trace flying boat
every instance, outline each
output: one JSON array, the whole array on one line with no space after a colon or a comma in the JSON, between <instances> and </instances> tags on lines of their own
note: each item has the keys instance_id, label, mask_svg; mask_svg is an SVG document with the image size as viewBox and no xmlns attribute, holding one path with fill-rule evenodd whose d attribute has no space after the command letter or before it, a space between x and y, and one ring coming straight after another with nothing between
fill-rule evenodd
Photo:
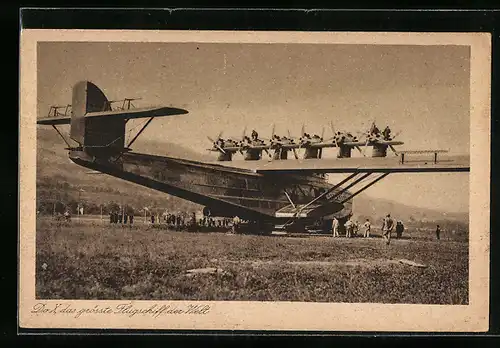
<instances>
[{"instance_id":1,"label":"flying boat","mask_svg":"<svg viewBox=\"0 0 500 348\"><path fill-rule=\"evenodd\" d=\"M374 127L362 137L355 136L350 132L337 131L331 126L332 136L325 139L323 130L320 135L310 136L303 128L299 137L275 135L274 125L270 139L259 138L256 131L249 138L244 131L241 138L223 138L221 133L215 138L208 138L213 147L208 150L218 152L218 159L203 161L133 152L132 145L155 118L188 114L186 109L164 106L136 108L133 102L138 98L126 98L122 100L108 100L103 91L91 81L79 81L72 87L72 104L51 107L48 117L37 119L37 124L52 126L63 139L71 161L83 167L194 202L203 206L203 213L210 216L231 217L237 216L248 222L249 230L258 233L267 234L276 229L302 232L306 226L322 220L324 230L329 231L333 217L339 218L341 225L352 215L352 202L355 197L392 173L457 172L470 172L469 156L450 156L443 150L397 151L393 147L404 143L375 131ZM142 126L129 142L125 143L127 132L127 122L133 119L145 119ZM327 181L326 174L345 173L346 178L333 184ZM322 158L323 150L330 148L337 150L336 158ZM58 129L59 125L69 125L69 139ZM352 149L358 149L363 156L355 158L351 156ZM361 148L373 147L372 156L368 156ZM387 148L393 149L394 154L389 157ZM287 157L289 152L294 154L293 158ZM232 157L243 155L242 160ZM301 150L305 155L299 157Z\"/></svg>"}]
</instances>

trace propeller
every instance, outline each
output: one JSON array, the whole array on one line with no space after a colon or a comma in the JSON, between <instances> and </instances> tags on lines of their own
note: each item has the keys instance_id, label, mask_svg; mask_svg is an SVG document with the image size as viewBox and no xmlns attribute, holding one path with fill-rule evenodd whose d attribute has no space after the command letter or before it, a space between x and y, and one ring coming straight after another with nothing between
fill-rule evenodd
<instances>
[{"instance_id":1,"label":"propeller","mask_svg":"<svg viewBox=\"0 0 500 348\"><path fill-rule=\"evenodd\" d=\"M334 122L330 121L330 128L332 132L332 138L328 139L329 140L333 140L333 143L334 141L336 147L338 147L337 137L334 126L333 127L333 123Z\"/></svg>"},{"instance_id":2,"label":"propeller","mask_svg":"<svg viewBox=\"0 0 500 348\"><path fill-rule=\"evenodd\" d=\"M241 142L243 142L244 138L245 140L247 127L246 125L243 130L241 138Z\"/></svg>"},{"instance_id":3,"label":"propeller","mask_svg":"<svg viewBox=\"0 0 500 348\"><path fill-rule=\"evenodd\" d=\"M392 138L393 140L403 132L401 130L397 132Z\"/></svg>"},{"instance_id":4,"label":"propeller","mask_svg":"<svg viewBox=\"0 0 500 348\"><path fill-rule=\"evenodd\" d=\"M305 124L302 124L300 136L299 141L299 145L298 149L300 150L301 149L303 144L304 144L305 138L304 136L305 132Z\"/></svg>"},{"instance_id":5,"label":"propeller","mask_svg":"<svg viewBox=\"0 0 500 348\"><path fill-rule=\"evenodd\" d=\"M393 146L394 145L389 145L389 146L393 152L397 155L399 155L397 151ZM392 140L393 140L402 133L402 130L398 131L392 138Z\"/></svg>"},{"instance_id":6,"label":"propeller","mask_svg":"<svg viewBox=\"0 0 500 348\"><path fill-rule=\"evenodd\" d=\"M374 123L372 122L370 129L369 129L363 133L364 137L366 137L366 140L362 151L359 147L360 146L355 147L359 150L358 151L364 156L362 157L366 157L366 149L370 140L371 129ZM358 134L361 133L360 131Z\"/></svg>"},{"instance_id":7,"label":"propeller","mask_svg":"<svg viewBox=\"0 0 500 348\"><path fill-rule=\"evenodd\" d=\"M269 160L272 160L272 156L270 152L269 153L268 149L264 149L264 151L268 154L269 158Z\"/></svg>"},{"instance_id":8,"label":"propeller","mask_svg":"<svg viewBox=\"0 0 500 348\"><path fill-rule=\"evenodd\" d=\"M298 159L298 155L295 148L292 148L294 155L295 159ZM291 134L289 130L287 130L288 132L289 138L292 139L292 138Z\"/></svg>"},{"instance_id":9,"label":"propeller","mask_svg":"<svg viewBox=\"0 0 500 348\"><path fill-rule=\"evenodd\" d=\"M370 140L369 136L368 138L367 136L366 140L363 150L362 152L361 150L361 152L364 158L365 156L366 158L366 147L367 147Z\"/></svg>"},{"instance_id":10,"label":"propeller","mask_svg":"<svg viewBox=\"0 0 500 348\"><path fill-rule=\"evenodd\" d=\"M208 135L207 137L213 144L215 148L216 148L223 153L226 154L225 150L215 141L210 137Z\"/></svg>"},{"instance_id":11,"label":"propeller","mask_svg":"<svg viewBox=\"0 0 500 348\"><path fill-rule=\"evenodd\" d=\"M245 126L242 133L241 139L239 143L240 144L240 148L239 152L242 154L244 153L242 152L243 146L243 141L245 140L246 134L247 126Z\"/></svg>"},{"instance_id":12,"label":"propeller","mask_svg":"<svg viewBox=\"0 0 500 348\"><path fill-rule=\"evenodd\" d=\"M259 138L262 140L266 140L270 142L271 143L272 143L274 138L275 132L275 125L274 123L272 124L271 137L269 138L263 137Z\"/></svg>"},{"instance_id":13,"label":"propeller","mask_svg":"<svg viewBox=\"0 0 500 348\"><path fill-rule=\"evenodd\" d=\"M222 131L221 131L216 138L218 140L215 140L208 136L207 137L213 144L218 150L225 154L226 154L225 150L216 142L221 139L222 133Z\"/></svg>"}]
</instances>

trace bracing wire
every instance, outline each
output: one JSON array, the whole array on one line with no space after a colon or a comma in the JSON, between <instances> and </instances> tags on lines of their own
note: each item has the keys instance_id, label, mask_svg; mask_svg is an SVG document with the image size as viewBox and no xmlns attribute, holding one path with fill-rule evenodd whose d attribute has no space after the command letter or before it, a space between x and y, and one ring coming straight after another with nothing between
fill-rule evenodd
<instances>
[{"instance_id":1,"label":"bracing wire","mask_svg":"<svg viewBox=\"0 0 500 348\"><path fill-rule=\"evenodd\" d=\"M121 139L123 139L129 134L137 128L141 126L144 126L148 121L149 120L145 120L145 121L139 124L132 128L128 131L125 132L122 136L118 137L106 145L93 145L85 146L88 148L103 148L108 147L117 141Z\"/></svg>"}]
</instances>

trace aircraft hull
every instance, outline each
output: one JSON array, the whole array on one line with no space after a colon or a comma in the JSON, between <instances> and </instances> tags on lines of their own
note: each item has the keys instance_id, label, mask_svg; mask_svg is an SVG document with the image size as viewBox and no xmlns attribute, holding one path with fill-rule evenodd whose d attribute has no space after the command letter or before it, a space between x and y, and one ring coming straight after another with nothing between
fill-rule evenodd
<instances>
[{"instance_id":1,"label":"aircraft hull","mask_svg":"<svg viewBox=\"0 0 500 348\"><path fill-rule=\"evenodd\" d=\"M278 223L289 221L290 217L278 216L277 212L292 205L284 194L285 190L296 205L306 205L323 191L333 186L321 178L311 175L286 175L260 174L244 169L233 168L220 165L167 157L136 153L125 153L115 162L108 160L104 161L90 156L86 152L72 150L70 154L70 159L77 164L134 183L191 201L209 208L213 215L232 217L236 215L246 220ZM301 220L313 220L328 215L339 213L343 216L351 213L349 202L345 204L340 203L345 196L341 195L335 198L320 200Z\"/></svg>"}]
</instances>

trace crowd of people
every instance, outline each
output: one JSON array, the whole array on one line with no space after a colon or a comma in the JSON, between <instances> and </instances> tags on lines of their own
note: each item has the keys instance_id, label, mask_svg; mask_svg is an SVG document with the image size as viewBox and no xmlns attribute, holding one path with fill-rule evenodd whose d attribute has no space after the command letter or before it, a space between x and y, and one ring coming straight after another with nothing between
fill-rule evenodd
<instances>
[{"instance_id":1,"label":"crowd of people","mask_svg":"<svg viewBox=\"0 0 500 348\"><path fill-rule=\"evenodd\" d=\"M154 225L163 226L173 230L200 231L223 231L233 233L237 233L240 225L243 221L237 216L233 218L204 216L198 218L195 212L189 214L185 212L171 213L165 212L162 214L151 214L146 221ZM343 229L343 236L347 238L356 238L354 237L369 238L372 236L372 224L368 218L362 223L350 216L345 222L342 229L340 220L334 217L332 223L332 231L333 237L340 237ZM396 240L402 238L405 228L403 221L394 219L389 213L382 220L381 229L382 237L388 246L394 232ZM109 215L109 222L112 224L127 224L132 225L134 222L134 214L129 212L124 212L112 211ZM441 230L438 224L436 230L436 239L440 239ZM67 213L63 216L69 220L71 216Z\"/></svg>"},{"instance_id":2,"label":"crowd of people","mask_svg":"<svg viewBox=\"0 0 500 348\"><path fill-rule=\"evenodd\" d=\"M150 223L156 225L164 226L170 229L179 230L191 230L195 231L208 230L229 230L231 227L231 218L224 218L205 216L198 218L195 212L190 213L182 212L173 213L165 212L161 214L151 214L149 218Z\"/></svg>"},{"instance_id":3,"label":"crowd of people","mask_svg":"<svg viewBox=\"0 0 500 348\"><path fill-rule=\"evenodd\" d=\"M132 225L134 221L134 214L130 212L111 211L109 214L109 222L112 224L128 224Z\"/></svg>"},{"instance_id":4,"label":"crowd of people","mask_svg":"<svg viewBox=\"0 0 500 348\"><path fill-rule=\"evenodd\" d=\"M220 218L205 216L197 218L195 211L190 214L185 212L171 213L165 212L161 214L155 213L148 214L144 222L149 223L156 226L165 227L176 230L232 230L232 219L228 218ZM134 222L134 214L121 211L111 211L109 214L109 224L127 224L132 225Z\"/></svg>"},{"instance_id":5,"label":"crowd of people","mask_svg":"<svg viewBox=\"0 0 500 348\"><path fill-rule=\"evenodd\" d=\"M362 238L370 238L372 227L370 220L368 218L362 225L356 220L354 220L351 215L347 220L344 225L345 231L345 237L348 238L358 237L361 233L360 234L360 229L362 229ZM391 237L393 230L396 234L396 239L402 238L403 233L405 229L403 222L399 220L396 221L388 214L384 217L381 229L382 231L382 236L386 242L386 244L390 244ZM333 237L340 237L339 231L340 229L340 223L338 219L334 217L332 224L332 229Z\"/></svg>"}]
</instances>

